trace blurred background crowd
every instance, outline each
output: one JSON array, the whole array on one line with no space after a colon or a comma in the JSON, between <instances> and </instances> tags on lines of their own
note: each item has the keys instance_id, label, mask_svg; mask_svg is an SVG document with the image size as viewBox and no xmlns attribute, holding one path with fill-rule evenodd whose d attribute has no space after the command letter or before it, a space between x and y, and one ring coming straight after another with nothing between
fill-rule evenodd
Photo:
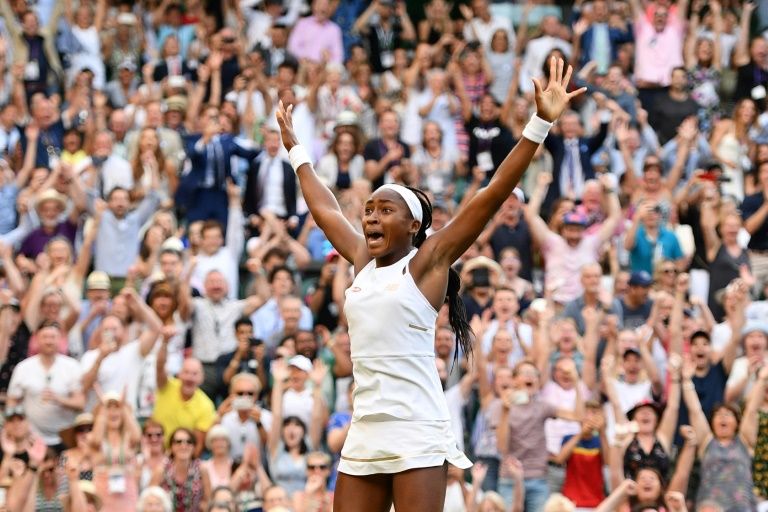
<instances>
[{"instance_id":1,"label":"blurred background crowd","mask_svg":"<svg viewBox=\"0 0 768 512\"><path fill-rule=\"evenodd\" d=\"M493 175L535 110L531 77L548 80L548 57L562 57L575 68L573 87L587 86L543 144L521 182L470 250L456 264L476 339L473 355L458 353L445 310L434 327L435 363L446 393L457 443L476 463L470 472L449 468L446 512L686 511L739 512L768 509L768 208L768 2L681 0L502 1L302 0L0 0L0 397L4 410L0 442L0 504L8 511L331 511L338 456L354 414L352 364L343 304L352 273L308 215L273 115L278 101L291 104L298 137L351 222L359 227L364 200L381 184L398 183L423 188L434 201L432 233L442 228Z\"/></svg>"}]
</instances>

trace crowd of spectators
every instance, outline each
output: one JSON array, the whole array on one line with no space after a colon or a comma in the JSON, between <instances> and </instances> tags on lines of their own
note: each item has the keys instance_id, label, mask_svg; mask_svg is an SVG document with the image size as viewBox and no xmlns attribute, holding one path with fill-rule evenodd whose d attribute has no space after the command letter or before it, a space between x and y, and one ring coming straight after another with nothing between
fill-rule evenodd
<instances>
[{"instance_id":1,"label":"crowd of spectators","mask_svg":"<svg viewBox=\"0 0 768 512\"><path fill-rule=\"evenodd\" d=\"M383 0L0 0L0 399L4 410L0 441L0 511L256 511L331 512L338 457L352 418L354 384L343 302L353 271L308 215L273 114L279 101L292 105L296 133L351 222L359 227L364 201L381 184L398 183L422 188L434 202L432 232L439 231L494 174L534 111L532 78L548 80L548 57L560 56L576 68L572 86L589 88L559 120L515 190L470 250L456 264L476 341L473 354L458 353L445 309L434 326L436 363L459 445L476 463L470 472L449 467L445 512L687 511L738 512L768 509L768 69L768 3L733 0L421 1Z\"/></svg>"}]
</instances>

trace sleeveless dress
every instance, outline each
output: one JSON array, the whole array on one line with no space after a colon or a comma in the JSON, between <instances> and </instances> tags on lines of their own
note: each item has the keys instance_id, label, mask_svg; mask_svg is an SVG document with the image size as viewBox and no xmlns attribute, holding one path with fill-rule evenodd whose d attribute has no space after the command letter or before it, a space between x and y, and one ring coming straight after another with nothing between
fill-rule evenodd
<instances>
[{"instance_id":1,"label":"sleeveless dress","mask_svg":"<svg viewBox=\"0 0 768 512\"><path fill-rule=\"evenodd\" d=\"M452 433L449 411L436 368L434 349L434 328L438 314L418 288L408 269L409 261L417 254L415 249L397 263L384 267L376 267L376 260L370 261L356 277L352 285L346 292L345 313L348 320L355 386L352 423L341 454L339 472L354 475L403 472L408 469L441 466L447 461L464 470L472 464L459 449Z\"/></svg>"},{"instance_id":2,"label":"sleeveless dress","mask_svg":"<svg viewBox=\"0 0 768 512\"><path fill-rule=\"evenodd\" d=\"M755 497L753 493L752 459L747 448L738 436L727 445L723 445L713 438L706 448L701 459L701 479L697 497L697 502L708 500L717 503L727 512L746 512L755 510Z\"/></svg>"}]
</instances>

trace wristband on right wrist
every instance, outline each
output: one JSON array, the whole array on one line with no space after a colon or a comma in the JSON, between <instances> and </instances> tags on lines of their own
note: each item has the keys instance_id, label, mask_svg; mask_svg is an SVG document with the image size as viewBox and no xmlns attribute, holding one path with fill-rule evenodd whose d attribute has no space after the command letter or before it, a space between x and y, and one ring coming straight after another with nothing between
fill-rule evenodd
<instances>
[{"instance_id":1,"label":"wristband on right wrist","mask_svg":"<svg viewBox=\"0 0 768 512\"><path fill-rule=\"evenodd\" d=\"M541 144L547 136L554 123L552 123L547 121L534 114L523 130L522 136L538 144Z\"/></svg>"}]
</instances>

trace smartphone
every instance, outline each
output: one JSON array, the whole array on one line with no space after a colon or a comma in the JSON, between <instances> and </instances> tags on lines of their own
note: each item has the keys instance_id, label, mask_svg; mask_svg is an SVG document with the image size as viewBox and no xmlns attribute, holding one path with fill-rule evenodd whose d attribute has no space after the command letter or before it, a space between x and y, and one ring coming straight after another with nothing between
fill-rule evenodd
<instances>
[{"instance_id":1,"label":"smartphone","mask_svg":"<svg viewBox=\"0 0 768 512\"><path fill-rule=\"evenodd\" d=\"M253 407L255 402L252 397L244 396L238 396L233 399L232 404L233 409L237 411L247 410Z\"/></svg>"}]
</instances>

